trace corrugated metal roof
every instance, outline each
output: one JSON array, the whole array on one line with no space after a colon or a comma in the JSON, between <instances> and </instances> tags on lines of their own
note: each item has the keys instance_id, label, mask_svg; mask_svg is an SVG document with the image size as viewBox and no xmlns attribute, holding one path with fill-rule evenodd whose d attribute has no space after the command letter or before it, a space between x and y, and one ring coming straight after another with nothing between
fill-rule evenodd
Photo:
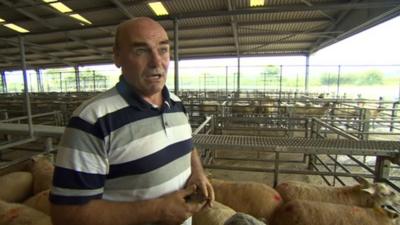
<instances>
[{"instance_id":1,"label":"corrugated metal roof","mask_svg":"<svg viewBox=\"0 0 400 225\"><path fill-rule=\"evenodd\" d=\"M58 12L40 0L26 0L20 1L0 0L0 18L28 29L30 33L23 35L25 44L27 65L29 68L80 65L112 62L112 48L116 25L129 18L140 16L149 16L159 21L165 28L171 40L174 40L174 21L178 21L179 53L180 59L234 56L307 55L347 37L400 14L400 0L353 1L349 0L267 0L264 7L249 8L249 0L167 0L163 2L171 15L157 18L144 0L99 0L93 1L71 0L58 0L66 5L92 22L91 25L82 26L79 21ZM20 55L18 45L18 33L0 25L0 71L20 68Z\"/></svg>"}]
</instances>

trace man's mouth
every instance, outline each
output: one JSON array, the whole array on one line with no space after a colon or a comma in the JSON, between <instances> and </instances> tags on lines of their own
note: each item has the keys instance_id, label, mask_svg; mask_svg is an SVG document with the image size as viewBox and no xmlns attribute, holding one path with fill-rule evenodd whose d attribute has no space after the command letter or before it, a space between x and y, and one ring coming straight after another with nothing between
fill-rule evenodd
<instances>
[{"instance_id":1,"label":"man's mouth","mask_svg":"<svg viewBox=\"0 0 400 225\"><path fill-rule=\"evenodd\" d=\"M159 79L163 76L160 74L152 74L147 76L148 79L153 79L151 80L155 79Z\"/></svg>"}]
</instances>

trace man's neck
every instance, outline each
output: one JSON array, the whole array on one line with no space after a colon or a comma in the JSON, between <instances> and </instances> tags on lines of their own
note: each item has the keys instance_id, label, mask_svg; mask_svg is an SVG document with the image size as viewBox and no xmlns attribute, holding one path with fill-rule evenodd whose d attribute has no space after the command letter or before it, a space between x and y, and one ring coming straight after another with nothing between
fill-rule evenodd
<instances>
[{"instance_id":1,"label":"man's neck","mask_svg":"<svg viewBox=\"0 0 400 225\"><path fill-rule=\"evenodd\" d=\"M161 107L163 103L163 100L162 93L158 93L150 96L142 96L145 101L153 105L155 105L159 107Z\"/></svg>"}]
</instances>

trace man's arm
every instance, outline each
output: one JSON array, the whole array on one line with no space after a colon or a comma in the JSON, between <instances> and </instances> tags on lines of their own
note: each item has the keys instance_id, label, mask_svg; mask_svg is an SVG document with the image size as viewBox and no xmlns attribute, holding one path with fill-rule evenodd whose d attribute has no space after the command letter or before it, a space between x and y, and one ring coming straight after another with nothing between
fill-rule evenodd
<instances>
[{"instance_id":1,"label":"man's arm","mask_svg":"<svg viewBox=\"0 0 400 225\"><path fill-rule=\"evenodd\" d=\"M208 200L208 204L211 206L215 198L214 195L214 190L205 173L198 153L197 149L194 148L191 155L191 167L192 173L187 184L187 186L193 185L193 184L197 186L203 194Z\"/></svg>"},{"instance_id":2,"label":"man's arm","mask_svg":"<svg viewBox=\"0 0 400 225\"><path fill-rule=\"evenodd\" d=\"M110 225L137 225L151 223L159 223L167 225L173 225L180 224L194 213L199 211L203 206L203 204L197 203L187 203L184 198L195 191L196 187L194 185L182 190L177 191L159 198L149 200L133 202L114 202L103 200L93 200L83 205L57 205L53 204L51 207L51 214L53 225Z\"/></svg>"}]
</instances>

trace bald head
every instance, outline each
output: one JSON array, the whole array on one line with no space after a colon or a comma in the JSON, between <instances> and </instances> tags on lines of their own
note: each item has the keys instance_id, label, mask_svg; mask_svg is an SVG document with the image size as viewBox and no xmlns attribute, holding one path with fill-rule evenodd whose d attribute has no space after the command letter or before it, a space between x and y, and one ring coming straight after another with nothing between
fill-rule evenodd
<instances>
[{"instance_id":1,"label":"bald head","mask_svg":"<svg viewBox=\"0 0 400 225\"><path fill-rule=\"evenodd\" d=\"M165 84L167 75L168 67L170 60L170 45L167 33L159 23L149 18L143 17L139 17L121 23L117 28L114 47L114 62L117 67L121 68L122 74L126 81L133 87L135 91L143 96L161 98L161 91Z\"/></svg>"},{"instance_id":2,"label":"bald head","mask_svg":"<svg viewBox=\"0 0 400 225\"><path fill-rule=\"evenodd\" d=\"M166 32L162 26L157 22L150 18L146 17L137 17L132 19L123 22L119 24L116 30L116 32L114 44L114 50L118 50L121 46L121 42L123 42L127 34L136 35L141 35L145 32L143 31L148 31L150 30L158 33L162 35L165 35L165 37L168 41L168 36Z\"/></svg>"}]
</instances>

